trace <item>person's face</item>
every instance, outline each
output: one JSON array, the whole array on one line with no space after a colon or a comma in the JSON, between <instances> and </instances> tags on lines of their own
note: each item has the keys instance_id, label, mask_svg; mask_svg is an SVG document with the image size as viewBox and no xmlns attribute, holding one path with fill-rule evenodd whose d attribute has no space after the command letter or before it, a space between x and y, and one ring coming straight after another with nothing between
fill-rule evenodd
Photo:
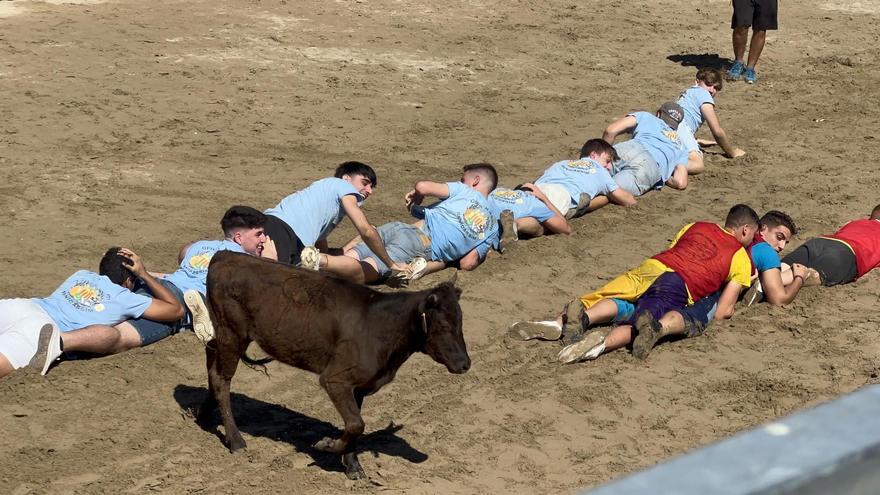
<instances>
[{"instance_id":1,"label":"person's face","mask_svg":"<svg viewBox=\"0 0 880 495\"><path fill-rule=\"evenodd\" d=\"M264 227L258 227L260 228L244 229L236 231L232 238L233 242L239 244L245 252L252 255L259 256L261 255L266 238Z\"/></svg>"},{"instance_id":2,"label":"person's face","mask_svg":"<svg viewBox=\"0 0 880 495\"><path fill-rule=\"evenodd\" d=\"M710 85L703 81L698 80L697 83L698 86L703 88L707 90L713 98L715 97L718 91L716 87L712 85Z\"/></svg>"},{"instance_id":3,"label":"person's face","mask_svg":"<svg viewBox=\"0 0 880 495\"><path fill-rule=\"evenodd\" d=\"M592 152L589 157L593 160L597 162L610 172L612 169L612 161L611 154L607 152L598 153Z\"/></svg>"},{"instance_id":4,"label":"person's face","mask_svg":"<svg viewBox=\"0 0 880 495\"><path fill-rule=\"evenodd\" d=\"M760 233L764 239L776 252L780 252L784 249L792 234L786 226L780 225L769 229L767 226L762 226Z\"/></svg>"},{"instance_id":5,"label":"person's face","mask_svg":"<svg viewBox=\"0 0 880 495\"><path fill-rule=\"evenodd\" d=\"M371 180L363 175L359 174L354 175L343 175L342 179L350 183L366 200L372 193L373 184Z\"/></svg>"}]
</instances>

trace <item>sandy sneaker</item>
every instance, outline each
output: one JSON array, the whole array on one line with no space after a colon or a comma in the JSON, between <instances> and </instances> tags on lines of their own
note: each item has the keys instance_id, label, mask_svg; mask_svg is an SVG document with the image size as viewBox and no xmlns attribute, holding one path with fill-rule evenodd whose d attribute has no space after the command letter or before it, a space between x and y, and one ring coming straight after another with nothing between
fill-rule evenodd
<instances>
[{"instance_id":1,"label":"sandy sneaker","mask_svg":"<svg viewBox=\"0 0 880 495\"><path fill-rule=\"evenodd\" d=\"M196 335L203 343L207 343L214 338L214 329L212 324L207 306L201 294L197 290L189 289L184 294L184 300L188 309L192 312L193 330Z\"/></svg>"},{"instance_id":2,"label":"sandy sneaker","mask_svg":"<svg viewBox=\"0 0 880 495\"><path fill-rule=\"evenodd\" d=\"M554 321L522 321L512 324L508 332L509 336L522 340L530 340L534 339L547 340L558 340L562 334L562 328Z\"/></svg>"},{"instance_id":3,"label":"sandy sneaker","mask_svg":"<svg viewBox=\"0 0 880 495\"><path fill-rule=\"evenodd\" d=\"M764 298L763 293L762 286L759 280L755 280L749 288L745 293L742 300L746 307L750 307L754 304L760 303Z\"/></svg>"},{"instance_id":4,"label":"sandy sneaker","mask_svg":"<svg viewBox=\"0 0 880 495\"><path fill-rule=\"evenodd\" d=\"M503 210L500 216L499 222L501 230L500 245L499 250L502 254L512 246L513 242L518 241L518 234L513 212L510 210Z\"/></svg>"},{"instance_id":5,"label":"sandy sneaker","mask_svg":"<svg viewBox=\"0 0 880 495\"><path fill-rule=\"evenodd\" d=\"M635 324L635 328L639 332L633 342L633 356L640 360L645 360L661 336L661 325L649 311L644 311L638 315Z\"/></svg>"},{"instance_id":6,"label":"sandy sneaker","mask_svg":"<svg viewBox=\"0 0 880 495\"><path fill-rule=\"evenodd\" d=\"M28 365L28 367L39 371L41 375L46 375L50 367L62 354L60 332L56 326L51 324L45 324L40 331L37 350Z\"/></svg>"},{"instance_id":7,"label":"sandy sneaker","mask_svg":"<svg viewBox=\"0 0 880 495\"><path fill-rule=\"evenodd\" d=\"M557 359L560 363L569 364L595 359L605 351L605 336L603 332L598 331L594 331L584 335L580 341L566 346L557 354Z\"/></svg>"},{"instance_id":8,"label":"sandy sneaker","mask_svg":"<svg viewBox=\"0 0 880 495\"><path fill-rule=\"evenodd\" d=\"M300 254L300 267L308 269L318 271L320 267L320 252L315 246L306 246Z\"/></svg>"}]
</instances>

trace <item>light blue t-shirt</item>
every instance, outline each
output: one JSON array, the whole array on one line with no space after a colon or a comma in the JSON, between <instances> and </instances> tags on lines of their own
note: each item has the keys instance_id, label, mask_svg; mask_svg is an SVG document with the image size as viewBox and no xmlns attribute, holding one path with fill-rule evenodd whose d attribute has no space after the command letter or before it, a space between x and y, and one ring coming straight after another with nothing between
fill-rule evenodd
<instances>
[{"instance_id":1,"label":"light blue t-shirt","mask_svg":"<svg viewBox=\"0 0 880 495\"><path fill-rule=\"evenodd\" d=\"M489 249L498 244L498 223L490 208L488 200L479 192L459 182L448 182L449 196L444 200L425 208L425 223L427 232L431 238L432 260L453 261L460 259L476 247L481 259L485 256Z\"/></svg>"},{"instance_id":2,"label":"light blue t-shirt","mask_svg":"<svg viewBox=\"0 0 880 495\"><path fill-rule=\"evenodd\" d=\"M545 170L541 177L535 181L535 185L548 184L555 184L563 186L569 193L571 201L571 207L577 206L581 193L587 193L591 199L600 194L608 195L619 187L607 170L597 162L589 158L585 157L578 160L564 160L555 163Z\"/></svg>"},{"instance_id":3,"label":"light blue t-shirt","mask_svg":"<svg viewBox=\"0 0 880 495\"><path fill-rule=\"evenodd\" d=\"M778 253L765 241L753 245L750 250L750 255L755 268L760 273L772 269L781 269L781 262Z\"/></svg>"},{"instance_id":4,"label":"light blue t-shirt","mask_svg":"<svg viewBox=\"0 0 880 495\"><path fill-rule=\"evenodd\" d=\"M194 288L202 294L206 294L206 280L209 263L216 252L226 250L241 253L246 253L241 246L230 240L204 240L193 243L187 250L178 270L167 276L165 280L172 283L183 292Z\"/></svg>"},{"instance_id":5,"label":"light blue t-shirt","mask_svg":"<svg viewBox=\"0 0 880 495\"><path fill-rule=\"evenodd\" d=\"M314 246L317 241L325 238L338 224L345 214L341 201L345 195L354 195L357 199L359 206L364 199L350 183L338 178L332 177L319 180L313 183L306 188L286 197L276 206L265 211L265 213L277 217L289 225L305 246Z\"/></svg>"},{"instance_id":6,"label":"light blue t-shirt","mask_svg":"<svg viewBox=\"0 0 880 495\"><path fill-rule=\"evenodd\" d=\"M152 302L152 298L134 293L127 289L110 281L108 277L84 270L79 270L64 282L47 298L32 300L42 307L57 325L60 331L65 332L97 324L113 326L126 320L140 318Z\"/></svg>"},{"instance_id":7,"label":"light blue t-shirt","mask_svg":"<svg viewBox=\"0 0 880 495\"><path fill-rule=\"evenodd\" d=\"M498 218L504 210L512 210L514 219L518 219L528 217L533 217L539 222L543 222L551 218L556 215L544 203L529 192L521 190L512 190L507 188L499 187L494 190L488 197L490 207L495 217Z\"/></svg>"},{"instance_id":8,"label":"light blue t-shirt","mask_svg":"<svg viewBox=\"0 0 880 495\"><path fill-rule=\"evenodd\" d=\"M688 128L695 134L704 122L704 119L701 110L701 106L706 103L714 105L714 99L711 95L708 90L697 85L695 85L682 92L677 102L681 106L684 111L684 116L683 123L687 124Z\"/></svg>"},{"instance_id":9,"label":"light blue t-shirt","mask_svg":"<svg viewBox=\"0 0 880 495\"><path fill-rule=\"evenodd\" d=\"M647 112L636 112L629 115L636 118L636 126L634 130L632 139L640 143L659 165L663 183L668 180L677 165L686 165L688 161L688 154L677 133L663 121L654 115Z\"/></svg>"}]
</instances>

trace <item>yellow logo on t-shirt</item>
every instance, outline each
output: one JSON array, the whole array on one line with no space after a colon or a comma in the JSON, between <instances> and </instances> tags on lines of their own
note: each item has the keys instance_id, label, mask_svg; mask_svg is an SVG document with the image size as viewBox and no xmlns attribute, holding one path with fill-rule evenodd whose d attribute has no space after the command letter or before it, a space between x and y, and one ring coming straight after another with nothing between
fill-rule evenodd
<instances>
[{"instance_id":1,"label":"yellow logo on t-shirt","mask_svg":"<svg viewBox=\"0 0 880 495\"><path fill-rule=\"evenodd\" d=\"M678 144L679 140L679 139L678 135L676 131L664 129L662 132L665 137Z\"/></svg>"},{"instance_id":2,"label":"yellow logo on t-shirt","mask_svg":"<svg viewBox=\"0 0 880 495\"><path fill-rule=\"evenodd\" d=\"M192 256L189 260L189 264L191 268L198 270L203 270L207 269L214 253L212 252L208 252Z\"/></svg>"},{"instance_id":3,"label":"yellow logo on t-shirt","mask_svg":"<svg viewBox=\"0 0 880 495\"><path fill-rule=\"evenodd\" d=\"M101 302L103 298L103 292L86 282L79 282L72 286L67 292L67 299L75 306L80 309L92 309L99 312L105 309L104 305Z\"/></svg>"},{"instance_id":4,"label":"yellow logo on t-shirt","mask_svg":"<svg viewBox=\"0 0 880 495\"><path fill-rule=\"evenodd\" d=\"M513 190L496 190L492 192L492 196L499 200L510 202L514 202L517 204L522 204L523 202L522 195L521 191Z\"/></svg>"},{"instance_id":5,"label":"yellow logo on t-shirt","mask_svg":"<svg viewBox=\"0 0 880 495\"><path fill-rule=\"evenodd\" d=\"M595 164L587 160L569 160L566 164L566 166L574 171L584 173L593 174L597 173L597 169Z\"/></svg>"},{"instance_id":6,"label":"yellow logo on t-shirt","mask_svg":"<svg viewBox=\"0 0 880 495\"><path fill-rule=\"evenodd\" d=\"M478 239L483 239L488 225L488 216L479 208L471 207L464 211L463 218L466 225L472 232L478 235Z\"/></svg>"}]
</instances>

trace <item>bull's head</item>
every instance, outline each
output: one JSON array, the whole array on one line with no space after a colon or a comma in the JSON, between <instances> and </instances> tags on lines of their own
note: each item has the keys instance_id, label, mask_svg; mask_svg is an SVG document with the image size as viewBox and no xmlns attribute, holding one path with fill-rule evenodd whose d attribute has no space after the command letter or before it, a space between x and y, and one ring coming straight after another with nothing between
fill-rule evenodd
<instances>
[{"instance_id":1,"label":"bull's head","mask_svg":"<svg viewBox=\"0 0 880 495\"><path fill-rule=\"evenodd\" d=\"M420 323L421 329L425 334L425 345L423 351L436 361L446 366L449 372L458 374L467 372L471 363L463 337L462 322L462 312L458 300L461 294L461 290L455 287L454 280L443 283L429 291L420 305Z\"/></svg>"}]
</instances>

